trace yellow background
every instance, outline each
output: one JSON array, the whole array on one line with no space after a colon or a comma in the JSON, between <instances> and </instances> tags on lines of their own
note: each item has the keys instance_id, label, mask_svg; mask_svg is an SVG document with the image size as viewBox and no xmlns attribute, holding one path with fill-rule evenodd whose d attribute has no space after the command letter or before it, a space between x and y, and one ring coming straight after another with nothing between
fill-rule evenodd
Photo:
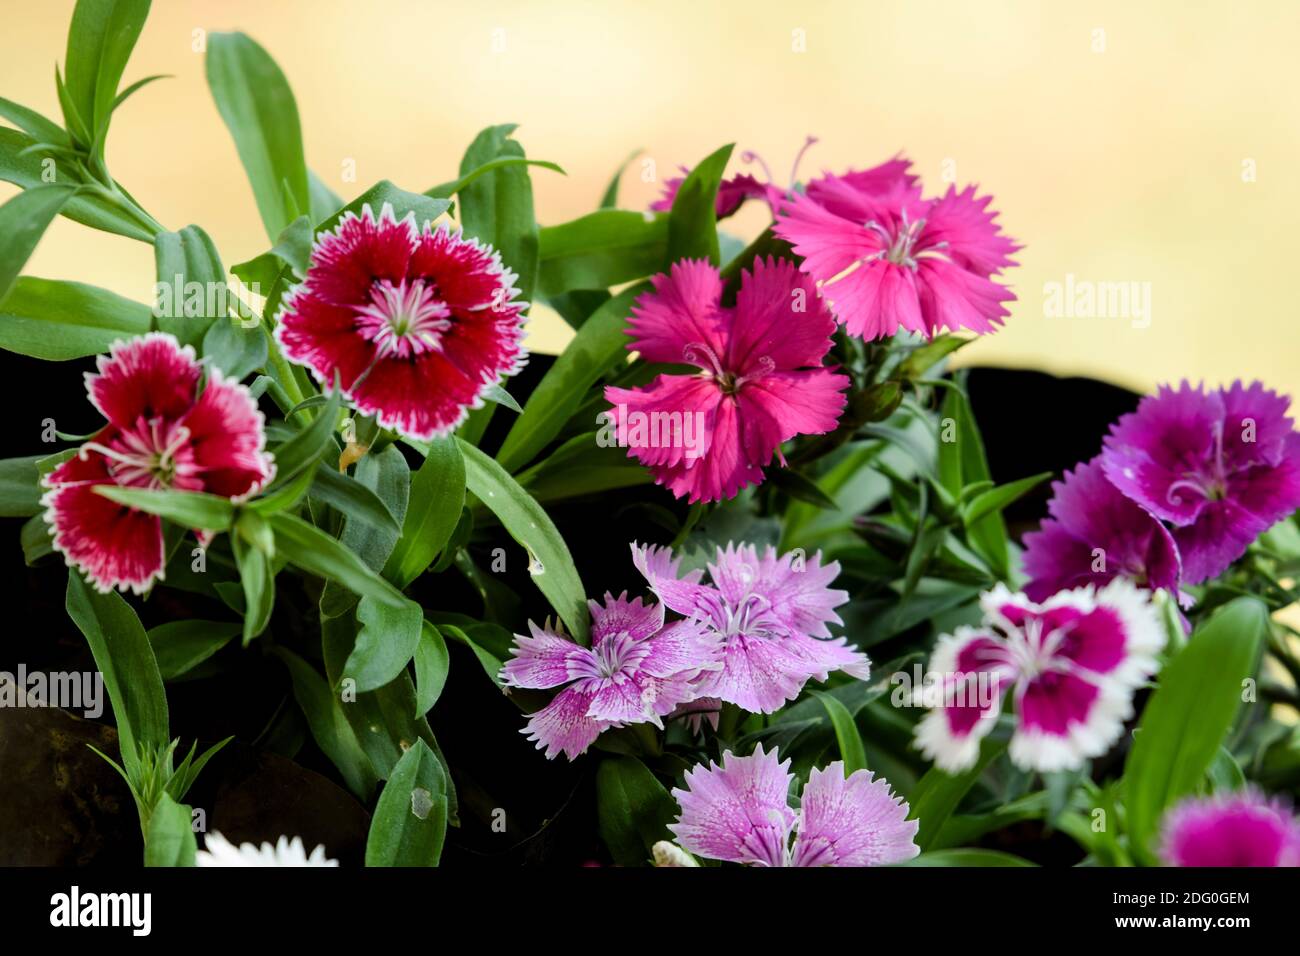
<instances>
[{"instance_id":1,"label":"yellow background","mask_svg":"<svg viewBox=\"0 0 1300 956\"><path fill-rule=\"evenodd\" d=\"M480 127L513 120L530 155L563 164L569 174L533 173L539 221L556 223L593 209L612 171L635 148L654 161L660 178L730 140L762 154L782 181L806 133L821 137L802 173L866 166L906 150L933 191L946 168L994 193L1006 229L1026 245L1009 279L1020 297L1004 330L960 353L962 360L1088 374L1138 388L1185 376L1215 382L1248 375L1294 393L1300 388L1294 296L1300 187L1300 98L1295 87L1300 4L1286 2L1042 3L875 2L419 2L415 0L157 0L124 81L159 72L176 75L137 94L115 118L107 149L114 175L168 228L198 222L214 236L229 267L268 246L237 156L206 87L194 30L243 29L265 46L285 70L299 102L309 165L348 199L381 177L416 191L453 177L463 149ZM4 0L0 93L56 118L53 65L62 58L73 1ZM59 220L26 268L29 273L99 284L146 302L153 295L150 247ZM1153 319L1145 330L1126 320L1045 318L1044 287L1069 275L1092 282L1150 282ZM637 161L624 179L624 204L640 208L658 192ZM533 347L562 346L565 331L555 316L541 314L532 325ZM761 210L750 208L735 224L748 237L763 226ZM355 161L356 183L340 181L347 162Z\"/></svg>"}]
</instances>

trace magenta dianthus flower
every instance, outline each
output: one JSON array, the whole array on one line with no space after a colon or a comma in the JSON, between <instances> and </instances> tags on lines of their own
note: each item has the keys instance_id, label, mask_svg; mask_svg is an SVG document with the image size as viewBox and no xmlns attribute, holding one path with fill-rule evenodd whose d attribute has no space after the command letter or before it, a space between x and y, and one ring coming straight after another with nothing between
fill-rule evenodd
<instances>
[{"instance_id":1,"label":"magenta dianthus flower","mask_svg":"<svg viewBox=\"0 0 1300 956\"><path fill-rule=\"evenodd\" d=\"M1290 400L1254 381L1248 387L1239 381L1227 389L1209 390L1184 382L1177 388L1162 386L1155 395L1143 398L1136 411L1120 418L1105 440L1101 461L1108 479L1128 497L1174 526L1173 536L1181 554L1184 581L1193 585L1218 575L1243 553L1261 533L1300 507L1300 437L1286 413Z\"/></svg>"},{"instance_id":2,"label":"magenta dianthus flower","mask_svg":"<svg viewBox=\"0 0 1300 956\"><path fill-rule=\"evenodd\" d=\"M823 294L831 300L834 313L850 334L869 340L890 337L902 328L931 338L942 330L994 331L1009 313L1003 303L1016 299L1012 291L993 277L1016 262L1009 257L1020 247L1000 229L988 207L992 197L977 197L974 186L958 191L951 185L944 195L925 200L906 160L896 159L872 169L843 176L826 175L809 183L806 192L783 204L774 229L803 259L802 269L817 280Z\"/></svg>"},{"instance_id":3,"label":"magenta dianthus flower","mask_svg":"<svg viewBox=\"0 0 1300 956\"><path fill-rule=\"evenodd\" d=\"M1189 798L1174 806L1166 815L1162 829L1161 857L1168 865L1182 867L1300 867L1300 824L1283 801L1269 798L1254 789L1206 798Z\"/></svg>"},{"instance_id":4,"label":"magenta dianthus flower","mask_svg":"<svg viewBox=\"0 0 1300 956\"><path fill-rule=\"evenodd\" d=\"M1116 577L1125 577L1144 588L1169 590L1176 595L1179 582L1179 554L1173 536L1156 517L1119 491L1106 477L1098 457L1067 472L1063 482L1053 482L1053 497L1047 506L1051 517L1042 522L1040 530L1024 535L1024 568L1030 579L1024 591L1032 600L1044 600L1056 592L1092 584L1100 587Z\"/></svg>"},{"instance_id":5,"label":"magenta dianthus flower","mask_svg":"<svg viewBox=\"0 0 1300 956\"><path fill-rule=\"evenodd\" d=\"M773 867L870 866L897 863L917 856L918 821L908 819L909 805L869 770L859 770L846 777L844 763L836 760L823 770L813 769L803 789L798 814L790 807L788 796L795 776L789 772L790 759L781 762L775 749L765 753L760 745L750 757L738 757L729 751L723 754L722 765L696 766L685 774L686 789L672 790L682 809L677 822L669 826L683 848L702 857L749 865Z\"/></svg>"},{"instance_id":6,"label":"magenta dianthus flower","mask_svg":"<svg viewBox=\"0 0 1300 956\"><path fill-rule=\"evenodd\" d=\"M625 592L617 598L607 593L603 605L590 600L592 645L588 648L549 628L540 628L529 621L531 637L517 635L512 659L500 671L504 685L538 690L565 687L549 704L532 714L523 732L551 759L563 751L571 761L584 752L605 729L646 722L662 728L662 719L681 704L697 698L699 675L720 667L718 639L697 621L680 621L665 625L663 604L644 604L641 598L629 601Z\"/></svg>"},{"instance_id":7,"label":"magenta dianthus flower","mask_svg":"<svg viewBox=\"0 0 1300 956\"><path fill-rule=\"evenodd\" d=\"M650 469L657 483L692 501L720 501L763 479L762 471L786 441L802 434L820 434L833 430L845 403L849 378L821 365L835 325L811 282L788 261L756 260L752 272L744 271L734 309L721 306L722 281L717 269L705 261L684 260L652 280L655 289L637 300L629 326L632 348L650 362L693 365L700 370L694 374L663 374L643 389L606 388L620 444ZM659 420L679 423L671 432L637 426Z\"/></svg>"},{"instance_id":8,"label":"magenta dianthus flower","mask_svg":"<svg viewBox=\"0 0 1300 956\"><path fill-rule=\"evenodd\" d=\"M843 622L833 609L848 600L847 592L829 588L840 570L837 561L822 566L820 553L806 559L794 552L780 557L770 545L761 557L755 545L733 545L717 550L715 561L707 566L712 584L701 583L704 572L697 570L678 576L679 563L668 548L632 545L634 562L660 600L671 610L701 622L723 642L722 669L704 674L697 687L699 697L719 698L754 713L771 713L797 697L809 680L825 681L834 669L865 680L871 671L869 659L841 638L832 639L827 624Z\"/></svg>"}]
</instances>

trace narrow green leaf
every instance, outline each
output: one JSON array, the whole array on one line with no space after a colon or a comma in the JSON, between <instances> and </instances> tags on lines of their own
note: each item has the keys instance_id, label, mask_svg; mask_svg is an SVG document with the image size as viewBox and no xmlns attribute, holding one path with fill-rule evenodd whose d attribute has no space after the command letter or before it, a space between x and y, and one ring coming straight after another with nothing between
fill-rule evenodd
<instances>
[{"instance_id":1,"label":"narrow green leaf","mask_svg":"<svg viewBox=\"0 0 1300 956\"><path fill-rule=\"evenodd\" d=\"M78 0L69 31L65 63L67 96L85 133L85 145L89 145L89 138L106 126L117 96L120 80L149 12L150 0Z\"/></svg>"},{"instance_id":2,"label":"narrow green leaf","mask_svg":"<svg viewBox=\"0 0 1300 956\"><path fill-rule=\"evenodd\" d=\"M836 735L840 756L844 763L844 773L846 777L858 770L867 768L867 759L862 739L851 713L839 700L827 693L818 691L816 695L821 701L829 716Z\"/></svg>"},{"instance_id":3,"label":"narrow green leaf","mask_svg":"<svg viewBox=\"0 0 1300 956\"><path fill-rule=\"evenodd\" d=\"M383 569L384 576L398 588L402 590L427 568L444 548L459 521L465 498L466 475L465 464L457 442L452 437L429 442L425 460L412 479L410 501L398 540Z\"/></svg>"},{"instance_id":4,"label":"narrow green leaf","mask_svg":"<svg viewBox=\"0 0 1300 956\"><path fill-rule=\"evenodd\" d=\"M967 528L977 524L988 515L999 513L1016 500L1052 476L1052 472L1047 472L1014 481L994 488L977 495L965 509L963 513L963 521Z\"/></svg>"},{"instance_id":5,"label":"narrow green leaf","mask_svg":"<svg viewBox=\"0 0 1300 956\"><path fill-rule=\"evenodd\" d=\"M716 266L720 265L720 251L717 233L716 201L719 186L735 144L729 144L722 147L703 160L686 176L678 190L669 217L667 254L662 265L666 266L683 259L706 259Z\"/></svg>"},{"instance_id":6,"label":"narrow green leaf","mask_svg":"<svg viewBox=\"0 0 1300 956\"><path fill-rule=\"evenodd\" d=\"M348 789L360 799L368 801L378 781L369 759L361 747L343 711L345 705L331 690L325 679L307 662L286 648L277 647L274 652L284 661L290 672L295 699L307 720L313 739L339 771Z\"/></svg>"},{"instance_id":7,"label":"narrow green leaf","mask_svg":"<svg viewBox=\"0 0 1300 956\"><path fill-rule=\"evenodd\" d=\"M173 335L183 344L200 348L206 334L215 321L228 315L232 301L221 260L213 241L199 226L190 225L177 232L161 232L154 239L157 292L154 313L157 328Z\"/></svg>"},{"instance_id":8,"label":"narrow green leaf","mask_svg":"<svg viewBox=\"0 0 1300 956\"><path fill-rule=\"evenodd\" d=\"M361 626L357 633L354 647L344 667L344 677L354 680L358 693L364 693L383 687L403 671L415 654L421 639L423 616L422 608L412 600L397 604L362 596L357 608L357 616Z\"/></svg>"},{"instance_id":9,"label":"narrow green leaf","mask_svg":"<svg viewBox=\"0 0 1300 956\"><path fill-rule=\"evenodd\" d=\"M174 800L165 791L159 797L149 818L148 830L145 836L145 851L144 866L149 867L195 867L197 844L193 829L191 808Z\"/></svg>"},{"instance_id":10,"label":"narrow green leaf","mask_svg":"<svg viewBox=\"0 0 1300 956\"><path fill-rule=\"evenodd\" d=\"M285 77L270 55L252 39L241 33L216 33L209 35L206 67L208 82L219 111L236 144L237 150L250 182L268 237L273 241L297 216L309 213L311 205L297 104Z\"/></svg>"},{"instance_id":11,"label":"narrow green leaf","mask_svg":"<svg viewBox=\"0 0 1300 956\"><path fill-rule=\"evenodd\" d=\"M497 457L503 468L512 473L529 462L554 439L581 404L588 391L607 370L626 360L628 339L625 329L633 302L647 287L639 285L624 291L601 307L588 319L532 392L522 413L506 436Z\"/></svg>"},{"instance_id":12,"label":"narrow green leaf","mask_svg":"<svg viewBox=\"0 0 1300 956\"><path fill-rule=\"evenodd\" d=\"M76 191L76 187L61 185L44 185L27 188L0 206L0 308L18 276L50 223L59 213Z\"/></svg>"},{"instance_id":13,"label":"narrow green leaf","mask_svg":"<svg viewBox=\"0 0 1300 956\"><path fill-rule=\"evenodd\" d=\"M617 206L621 179L628 166L643 151L639 149L629 154L614 174L605 191L600 202L600 209L611 209Z\"/></svg>"},{"instance_id":14,"label":"narrow green leaf","mask_svg":"<svg viewBox=\"0 0 1300 956\"><path fill-rule=\"evenodd\" d=\"M450 659L445 640L436 626L425 620L414 658L415 681L417 694L416 717L422 717L432 709L440 696L448 676Z\"/></svg>"},{"instance_id":15,"label":"narrow green leaf","mask_svg":"<svg viewBox=\"0 0 1300 956\"><path fill-rule=\"evenodd\" d=\"M160 675L163 680L172 680L186 673L205 661L227 644L241 631L239 623L196 619L186 619L162 624L149 630L147 635L154 653Z\"/></svg>"},{"instance_id":16,"label":"narrow green leaf","mask_svg":"<svg viewBox=\"0 0 1300 956\"><path fill-rule=\"evenodd\" d=\"M937 767L930 769L918 782L910 796L911 818L919 821L920 826L916 839L917 844L924 853L936 839L944 824L966 794L989 765L1006 750L1007 741L988 736L981 743L979 760L973 767L954 776Z\"/></svg>"},{"instance_id":17,"label":"narrow green leaf","mask_svg":"<svg viewBox=\"0 0 1300 956\"><path fill-rule=\"evenodd\" d=\"M370 488L323 462L317 465L310 493L312 497L333 507L351 519L356 519L377 528L399 532L401 526L382 500Z\"/></svg>"},{"instance_id":18,"label":"narrow green leaf","mask_svg":"<svg viewBox=\"0 0 1300 956\"><path fill-rule=\"evenodd\" d=\"M547 598L577 641L584 644L588 643L588 621L585 591L567 546L555 525L537 502L497 463L477 448L457 440L465 461L466 488L501 520L503 527L528 551L533 581Z\"/></svg>"},{"instance_id":19,"label":"narrow green leaf","mask_svg":"<svg viewBox=\"0 0 1300 956\"><path fill-rule=\"evenodd\" d=\"M381 794L373 816L367 842L365 862L367 867L387 867L438 866L447 824L447 780L440 762L424 741L417 739L398 763Z\"/></svg>"},{"instance_id":20,"label":"narrow green leaf","mask_svg":"<svg viewBox=\"0 0 1300 956\"><path fill-rule=\"evenodd\" d=\"M107 290L79 283L19 276L0 306L0 348L49 361L64 361L107 352L113 341L137 337L149 331L152 323L150 307L127 299Z\"/></svg>"},{"instance_id":21,"label":"narrow green leaf","mask_svg":"<svg viewBox=\"0 0 1300 956\"><path fill-rule=\"evenodd\" d=\"M676 818L677 804L655 777L637 757L624 756L602 760L596 775L597 825L602 839L617 864L624 866L644 866L651 860L653 843L672 838L666 826Z\"/></svg>"},{"instance_id":22,"label":"narrow green leaf","mask_svg":"<svg viewBox=\"0 0 1300 956\"><path fill-rule=\"evenodd\" d=\"M276 475L271 487L275 488L286 484L303 472L310 470L314 475L316 466L329 451L338 452L331 439L337 425L341 396L339 392L331 391L326 405L306 427L274 449Z\"/></svg>"},{"instance_id":23,"label":"narrow green leaf","mask_svg":"<svg viewBox=\"0 0 1300 956\"><path fill-rule=\"evenodd\" d=\"M923 854L897 865L915 867L1033 867L1038 865L1017 856L999 851L969 848L958 848L933 851Z\"/></svg>"},{"instance_id":24,"label":"narrow green leaf","mask_svg":"<svg viewBox=\"0 0 1300 956\"><path fill-rule=\"evenodd\" d=\"M59 146L67 146L69 142L66 132L57 124L38 112L8 99L0 97L0 117L11 122L35 141L48 143Z\"/></svg>"},{"instance_id":25,"label":"narrow green leaf","mask_svg":"<svg viewBox=\"0 0 1300 956\"><path fill-rule=\"evenodd\" d=\"M521 156L501 156L479 166L456 180L440 184L425 191L425 195L435 198L450 198L472 183L481 176L501 168L524 165L540 167L566 175L565 170L557 164L549 161L531 160Z\"/></svg>"},{"instance_id":26,"label":"narrow green leaf","mask_svg":"<svg viewBox=\"0 0 1300 956\"><path fill-rule=\"evenodd\" d=\"M358 556L341 545L337 540L292 514L282 512L270 516L269 521L275 532L277 550L296 566L320 577L337 581L361 597L368 597L394 608L405 607L409 602L386 581L367 566Z\"/></svg>"},{"instance_id":27,"label":"narrow green leaf","mask_svg":"<svg viewBox=\"0 0 1300 956\"><path fill-rule=\"evenodd\" d=\"M466 234L492 244L506 266L515 272L521 301L532 301L538 270L539 236L534 214L531 181L526 164L513 164L496 168L459 189L459 215ZM509 137L516 127L513 123L484 129L473 141L462 159L460 174L465 177L492 160L508 157L523 159L524 151L520 144Z\"/></svg>"},{"instance_id":28,"label":"narrow green leaf","mask_svg":"<svg viewBox=\"0 0 1300 956\"><path fill-rule=\"evenodd\" d=\"M131 488L113 485L98 485L93 488L97 493L120 504L163 517L187 528L223 531L229 528L233 520L235 507L230 499L212 494L164 489Z\"/></svg>"},{"instance_id":29,"label":"narrow green leaf","mask_svg":"<svg viewBox=\"0 0 1300 956\"><path fill-rule=\"evenodd\" d=\"M244 599L244 618L242 628L242 642L245 647L256 637L264 632L270 621L274 609L275 595L275 572L270 559L265 551L246 542L242 535L234 535L230 540L240 578Z\"/></svg>"},{"instance_id":30,"label":"narrow green leaf","mask_svg":"<svg viewBox=\"0 0 1300 956\"><path fill-rule=\"evenodd\" d=\"M381 452L366 454L355 467L355 480L374 492L394 518L404 523L407 515L411 484L410 470L400 450L393 444ZM399 539L399 531L387 526L380 527L363 521L347 518L339 542L359 557L373 571L383 570ZM330 580L321 595L320 612L325 617L335 617L351 609L357 603L358 595Z\"/></svg>"},{"instance_id":31,"label":"narrow green leaf","mask_svg":"<svg viewBox=\"0 0 1300 956\"><path fill-rule=\"evenodd\" d=\"M1188 643L1161 672L1157 689L1147 702L1126 762L1124 778L1127 824L1133 851L1151 862L1152 844L1164 811L1178 799L1195 791L1213 762L1242 702L1244 682L1254 673L1268 625L1267 608L1255 598L1242 597L1223 607L1194 633Z\"/></svg>"},{"instance_id":32,"label":"narrow green leaf","mask_svg":"<svg viewBox=\"0 0 1300 956\"><path fill-rule=\"evenodd\" d=\"M74 187L82 183L82 178L75 166L59 153L41 155L38 142L25 133L0 126L0 179L29 190L53 183ZM152 244L158 226L128 211L94 190L72 194L60 211L66 217L93 228Z\"/></svg>"},{"instance_id":33,"label":"narrow green leaf","mask_svg":"<svg viewBox=\"0 0 1300 956\"><path fill-rule=\"evenodd\" d=\"M569 222L540 230L540 270L538 293L548 299L573 290L605 289L654 274L663 268L668 246L668 215L618 210L602 210Z\"/></svg>"},{"instance_id":34,"label":"narrow green leaf","mask_svg":"<svg viewBox=\"0 0 1300 956\"><path fill-rule=\"evenodd\" d=\"M0 460L0 517L28 517L41 513L40 499L43 493L40 483L41 476L36 464L44 455Z\"/></svg>"},{"instance_id":35,"label":"narrow green leaf","mask_svg":"<svg viewBox=\"0 0 1300 956\"><path fill-rule=\"evenodd\" d=\"M241 381L255 370L266 366L269 349L265 327L261 324L245 327L235 320L222 317L213 321L202 339L201 353L211 366L221 370L228 380Z\"/></svg>"},{"instance_id":36,"label":"narrow green leaf","mask_svg":"<svg viewBox=\"0 0 1300 956\"><path fill-rule=\"evenodd\" d=\"M137 779L140 751L164 747L169 742L167 701L160 672L149 641L133 609L115 591L103 595L89 587L76 569L69 572L66 600L66 611L86 638L110 700L117 725L123 765L130 779Z\"/></svg>"}]
</instances>

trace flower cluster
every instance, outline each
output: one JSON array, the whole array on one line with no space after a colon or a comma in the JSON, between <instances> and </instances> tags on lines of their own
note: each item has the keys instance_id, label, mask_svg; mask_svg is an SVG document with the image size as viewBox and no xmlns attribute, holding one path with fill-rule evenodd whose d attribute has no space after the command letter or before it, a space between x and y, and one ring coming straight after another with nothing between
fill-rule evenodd
<instances>
[{"instance_id":1,"label":"flower cluster","mask_svg":"<svg viewBox=\"0 0 1300 956\"><path fill-rule=\"evenodd\" d=\"M1102 755L1121 736L1124 721L1132 716L1132 694L1158 669L1156 655L1164 645L1165 635L1158 614L1143 592L1121 577L1099 591L1090 586L1058 593L1040 605L999 585L981 599L985 622L979 627L964 627L938 641L930 662L930 671L943 680L941 701L917 724L916 745L941 768L955 773L973 766L978 760L981 739L993 729L1007 691L1013 693L1016 727L1008 750L1013 761L1026 769L1045 771L1077 769L1085 759Z\"/></svg>"},{"instance_id":2,"label":"flower cluster","mask_svg":"<svg viewBox=\"0 0 1300 956\"><path fill-rule=\"evenodd\" d=\"M1151 589L1177 590L1180 584L1194 585L1221 574L1265 530L1300 507L1300 437L1286 413L1290 400L1256 382L1210 390L1184 382L1177 388L1163 387L1114 424L1098 457L1080 466L1055 485L1048 518L1039 531L1025 536L1025 568L1031 579L1026 592L1040 599L1060 589L1085 583L1102 584L1119 575Z\"/></svg>"},{"instance_id":3,"label":"flower cluster","mask_svg":"<svg viewBox=\"0 0 1300 956\"><path fill-rule=\"evenodd\" d=\"M866 679L870 661L841 638L831 639L827 624L840 621L833 608L847 600L847 593L828 588L840 570L837 563L821 565L820 554L805 562L795 553L780 558L770 546L762 556L752 544L720 548L708 569L712 584L703 583L703 570L679 573L680 562L668 549L632 544L633 560L660 603L607 595L603 603L589 602L592 618L592 647L583 647L552 627L531 625L531 636L517 636L512 658L502 668L502 682L510 687L533 689L564 688L549 704L532 714L524 730L551 759L562 752L571 760L584 752L604 730L643 722L661 727L664 716L691 718L726 701L754 713L770 713L797 697L809 679L825 681L833 669ZM665 624L667 609L684 616Z\"/></svg>"},{"instance_id":4,"label":"flower cluster","mask_svg":"<svg viewBox=\"0 0 1300 956\"><path fill-rule=\"evenodd\" d=\"M775 215L774 234L791 243L801 262L757 258L741 275L734 306L727 305L722 274L706 262L684 260L652 279L653 290L638 298L629 327L630 347L651 363L694 366L699 372L662 374L645 388L607 388L620 444L650 469L657 483L692 502L724 500L761 481L774 456L784 465L781 444L798 436L823 434L836 428L845 406L850 379L825 363L837 319L851 335L870 340L889 337L902 330L931 338L943 329L992 332L1000 325L1014 294L994 277L1012 264L1016 243L1001 233L987 197L977 197L972 187L926 200L907 160L898 158L868 170L813 179L803 193L743 174L723 181L717 196L717 216L731 215L749 198L763 197ZM629 419L680 422L697 415L703 432L702 448L686 449L686 442L657 430L634 432ZM671 179L653 209L670 209L682 179Z\"/></svg>"}]
</instances>

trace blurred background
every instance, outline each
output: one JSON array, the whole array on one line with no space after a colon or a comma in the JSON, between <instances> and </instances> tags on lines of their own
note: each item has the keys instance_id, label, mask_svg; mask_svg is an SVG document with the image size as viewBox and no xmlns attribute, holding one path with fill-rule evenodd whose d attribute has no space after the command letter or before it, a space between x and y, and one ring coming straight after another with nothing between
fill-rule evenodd
<instances>
[{"instance_id":1,"label":"blurred background","mask_svg":"<svg viewBox=\"0 0 1300 956\"><path fill-rule=\"evenodd\" d=\"M346 199L383 177L417 192L454 176L465 145L485 125L513 121L530 156L560 163L569 175L534 170L537 216L547 225L594 209L611 175L633 150L643 150L624 175L621 206L642 208L658 194L659 182L726 142L759 152L782 185L806 134L819 136L800 175L871 165L903 150L932 191L973 181L993 195L1005 229L1026 245L1009 279L1019 297L1004 330L959 353L961 362L1086 375L1140 390L1184 376L1212 383L1253 376L1294 394L1300 388L1294 226L1300 215L1300 100L1295 89L1300 4L1285 2L1058 3L1040 2L701 2L697 0L443 3L424 0L163 0L157 2L123 82L161 72L175 75L139 93L114 117L107 157L113 173L168 229L198 222L214 237L228 267L268 246L242 168L204 82L205 32L240 29L255 37L283 67L298 98L309 165ZM0 0L5 25L0 94L55 117L54 64L61 61L74 0ZM151 247L58 220L25 270L31 274L90 282L150 302L154 279ZM558 317L539 313L530 327L534 350L562 349L568 332ZM734 231L748 239L764 226L763 210L754 205L732 222Z\"/></svg>"}]
</instances>

